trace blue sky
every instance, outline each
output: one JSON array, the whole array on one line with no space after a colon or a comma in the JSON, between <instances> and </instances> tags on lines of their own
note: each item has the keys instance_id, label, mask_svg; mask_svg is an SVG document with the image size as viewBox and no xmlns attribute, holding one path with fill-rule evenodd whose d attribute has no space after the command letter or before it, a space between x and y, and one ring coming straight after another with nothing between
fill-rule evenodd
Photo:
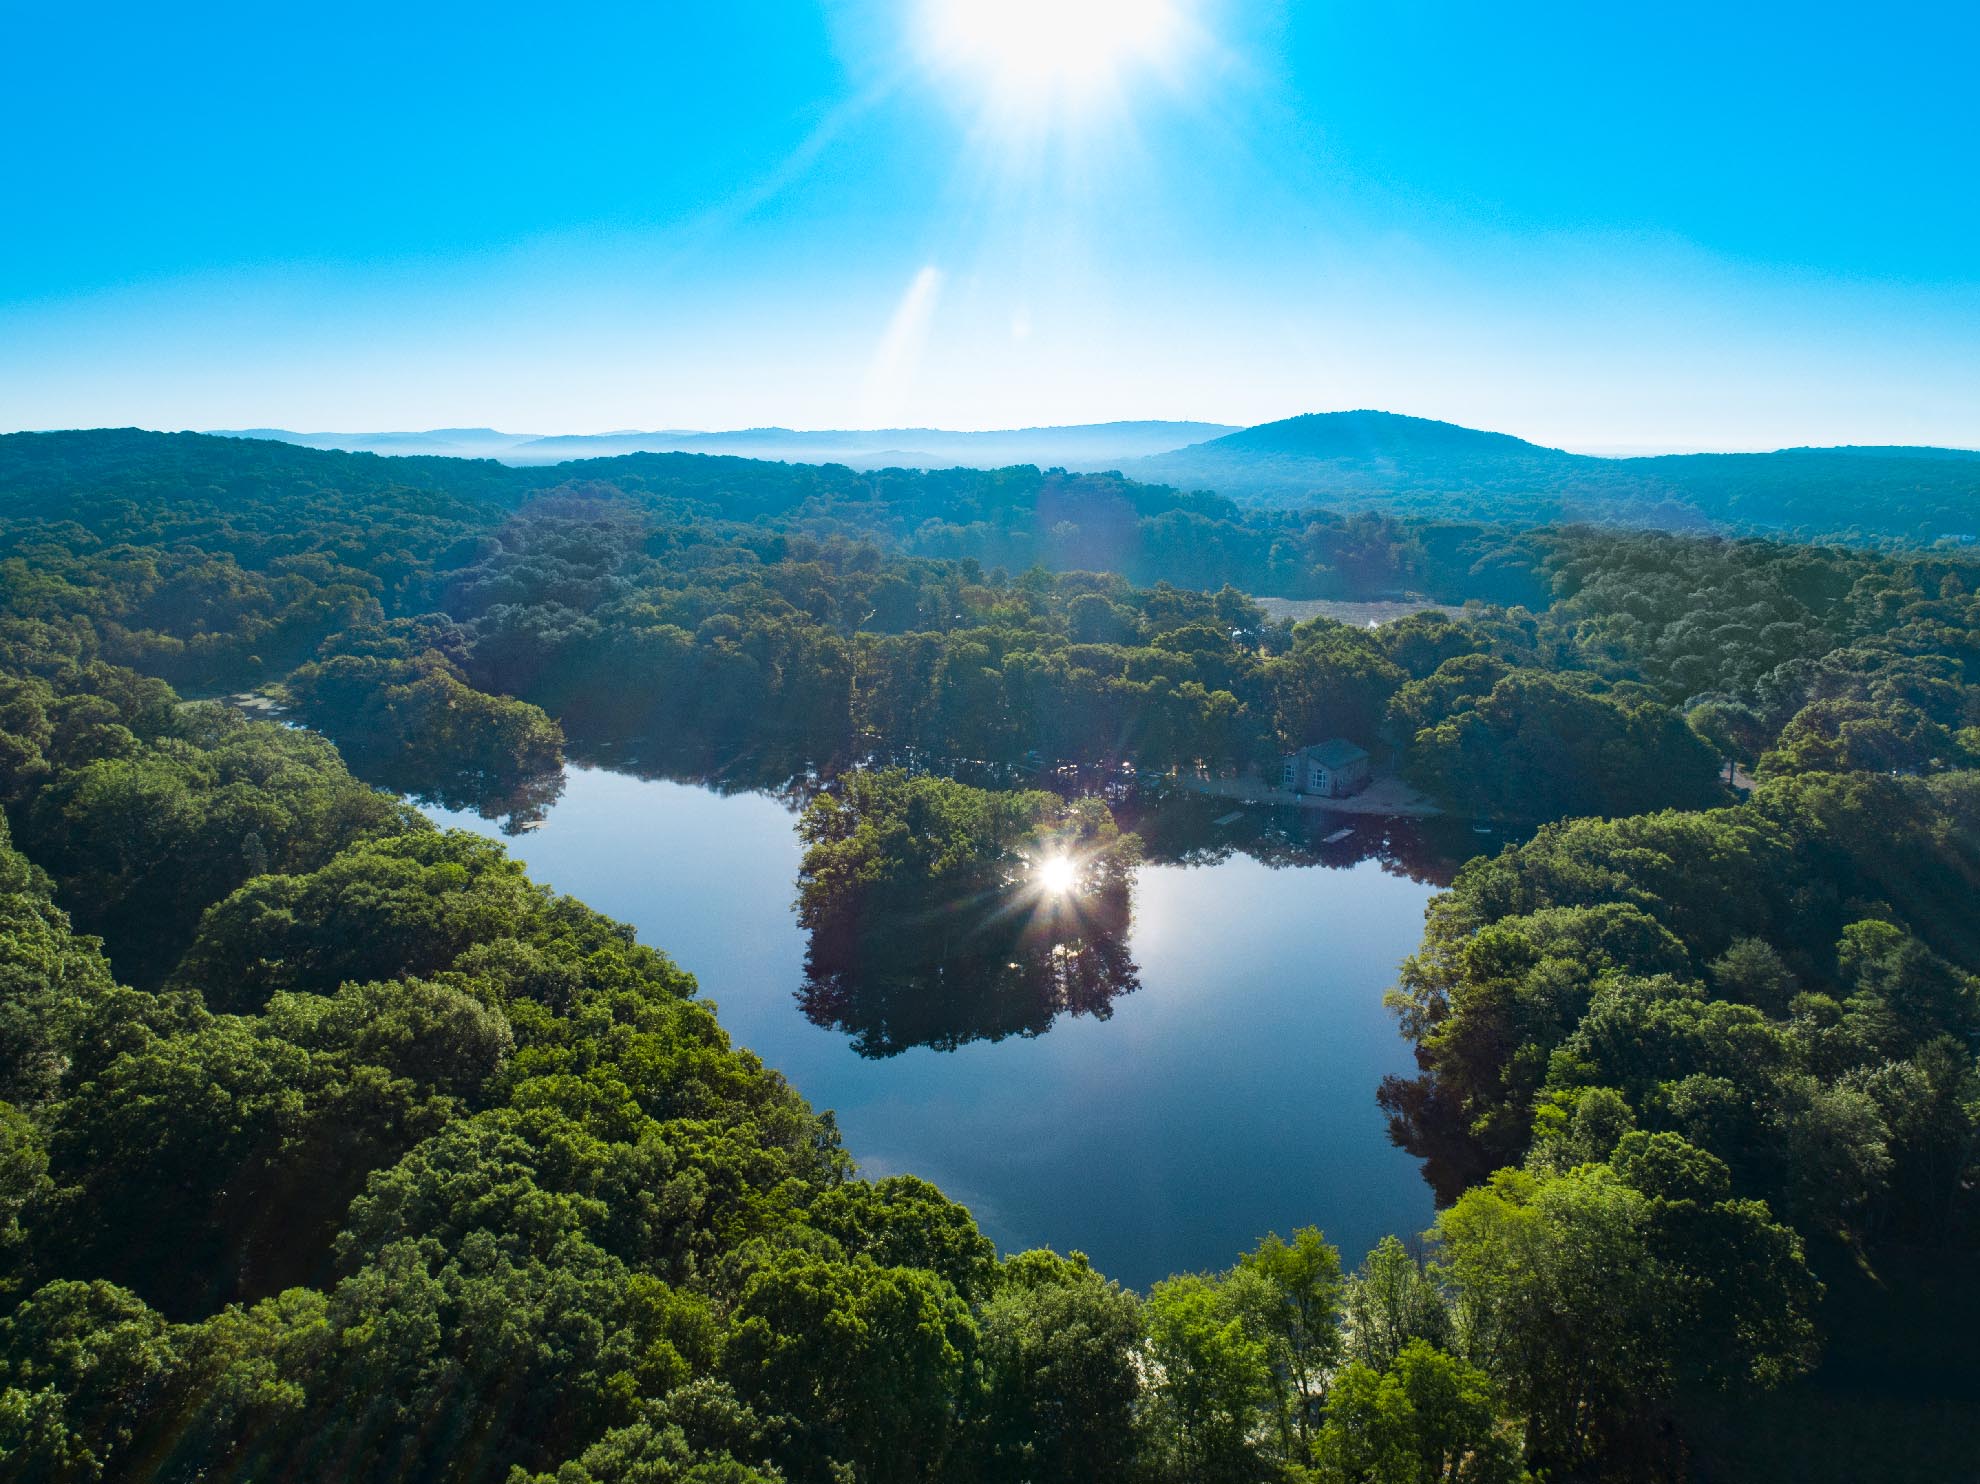
<instances>
[{"instance_id":1,"label":"blue sky","mask_svg":"<svg viewBox=\"0 0 1980 1484\"><path fill-rule=\"evenodd\" d=\"M1616 7L1253 0L725 0L722 5L450 6L13 6L0 77L0 426L399 428L476 424L539 432L671 427L940 425L971 428L1147 416L1256 422L1303 411L1372 406L1448 418L1582 449L1740 448L1835 442L1980 442L1980 12L1973 5Z\"/></svg>"}]
</instances>

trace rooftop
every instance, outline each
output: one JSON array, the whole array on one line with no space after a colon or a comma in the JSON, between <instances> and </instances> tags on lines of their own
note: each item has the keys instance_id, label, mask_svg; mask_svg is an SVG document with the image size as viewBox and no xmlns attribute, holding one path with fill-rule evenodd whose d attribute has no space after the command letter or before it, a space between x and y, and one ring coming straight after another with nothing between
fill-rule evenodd
<instances>
[{"instance_id":1,"label":"rooftop","mask_svg":"<svg viewBox=\"0 0 1980 1484\"><path fill-rule=\"evenodd\" d=\"M1301 748L1298 754L1309 757L1328 768L1339 768L1355 761L1369 758L1366 750L1343 738L1336 737Z\"/></svg>"}]
</instances>

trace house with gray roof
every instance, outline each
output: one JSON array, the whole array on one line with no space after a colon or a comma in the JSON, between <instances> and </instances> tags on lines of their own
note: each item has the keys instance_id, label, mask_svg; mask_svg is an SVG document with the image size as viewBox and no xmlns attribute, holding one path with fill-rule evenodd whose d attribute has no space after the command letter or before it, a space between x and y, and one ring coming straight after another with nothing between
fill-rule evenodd
<instances>
[{"instance_id":1,"label":"house with gray roof","mask_svg":"<svg viewBox=\"0 0 1980 1484\"><path fill-rule=\"evenodd\" d=\"M1343 738L1334 738L1302 748L1282 758L1281 786L1294 793L1330 797L1345 797L1359 791L1367 785L1370 775L1370 757L1365 750Z\"/></svg>"}]
</instances>

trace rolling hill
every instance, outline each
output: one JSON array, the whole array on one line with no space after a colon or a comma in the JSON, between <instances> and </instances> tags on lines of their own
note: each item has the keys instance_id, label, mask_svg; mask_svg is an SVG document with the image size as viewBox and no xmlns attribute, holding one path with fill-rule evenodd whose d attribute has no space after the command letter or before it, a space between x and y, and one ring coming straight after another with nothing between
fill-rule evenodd
<instances>
[{"instance_id":1,"label":"rolling hill","mask_svg":"<svg viewBox=\"0 0 1980 1484\"><path fill-rule=\"evenodd\" d=\"M1892 537L1924 542L1980 540L1980 451L1908 447L1804 448L1745 454L1690 454L1616 459L1572 454L1502 434L1392 413L1365 410L1292 417L1123 465L1120 472L1137 479L1216 491L1234 499L1284 507L1381 508L1475 519L1529 522L1588 520L1677 529L1713 527L1843 537Z\"/></svg>"}]
</instances>

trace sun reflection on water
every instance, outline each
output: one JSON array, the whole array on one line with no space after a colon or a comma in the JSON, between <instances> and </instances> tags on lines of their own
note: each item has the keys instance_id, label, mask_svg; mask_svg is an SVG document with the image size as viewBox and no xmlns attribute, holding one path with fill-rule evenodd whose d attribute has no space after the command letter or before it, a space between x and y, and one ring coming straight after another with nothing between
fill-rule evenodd
<instances>
[{"instance_id":1,"label":"sun reflection on water","mask_svg":"<svg viewBox=\"0 0 1980 1484\"><path fill-rule=\"evenodd\" d=\"M1040 890L1048 895L1061 896L1069 894L1078 883L1078 865L1068 856L1058 855L1045 858L1034 869L1034 879Z\"/></svg>"}]
</instances>

